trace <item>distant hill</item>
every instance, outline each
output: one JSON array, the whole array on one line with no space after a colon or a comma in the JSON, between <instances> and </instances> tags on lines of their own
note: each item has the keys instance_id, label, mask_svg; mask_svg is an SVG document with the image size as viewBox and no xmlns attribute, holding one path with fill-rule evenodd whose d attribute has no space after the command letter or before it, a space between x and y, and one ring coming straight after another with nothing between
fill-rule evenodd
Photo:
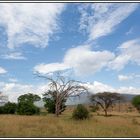
<instances>
[{"instance_id":1,"label":"distant hill","mask_svg":"<svg viewBox=\"0 0 140 140\"><path fill-rule=\"evenodd\" d=\"M124 96L125 101L131 101L134 96L137 96L133 94L122 94L123 98Z\"/></svg>"}]
</instances>

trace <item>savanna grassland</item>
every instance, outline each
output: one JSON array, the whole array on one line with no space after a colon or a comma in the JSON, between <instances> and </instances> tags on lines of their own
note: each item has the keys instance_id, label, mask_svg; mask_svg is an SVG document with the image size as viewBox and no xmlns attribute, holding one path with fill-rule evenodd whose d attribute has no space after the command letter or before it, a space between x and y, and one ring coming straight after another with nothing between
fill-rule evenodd
<instances>
[{"instance_id":1,"label":"savanna grassland","mask_svg":"<svg viewBox=\"0 0 140 140\"><path fill-rule=\"evenodd\" d=\"M140 114L136 112L115 112L111 112L112 116L106 117L103 116L103 112L93 113L91 113L91 115L90 119L79 121L71 119L72 109L67 109L63 114L58 117L53 116L55 115L49 114L43 114L38 116L6 115L0 115L0 137L140 137Z\"/></svg>"}]
</instances>

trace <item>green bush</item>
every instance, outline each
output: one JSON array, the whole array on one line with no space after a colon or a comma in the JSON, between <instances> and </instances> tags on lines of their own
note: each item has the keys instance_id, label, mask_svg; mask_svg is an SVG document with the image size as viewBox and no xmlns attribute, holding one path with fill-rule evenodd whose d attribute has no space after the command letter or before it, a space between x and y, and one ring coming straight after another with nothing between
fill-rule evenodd
<instances>
[{"instance_id":1,"label":"green bush","mask_svg":"<svg viewBox=\"0 0 140 140\"><path fill-rule=\"evenodd\" d=\"M40 109L33 104L29 102L20 102L22 103L18 103L17 109L17 113L20 115L30 115L39 114L40 113Z\"/></svg>"},{"instance_id":2,"label":"green bush","mask_svg":"<svg viewBox=\"0 0 140 140\"><path fill-rule=\"evenodd\" d=\"M73 111L72 118L76 119L77 120L81 120L89 118L89 112L86 107L81 104L77 105L76 109Z\"/></svg>"},{"instance_id":3,"label":"green bush","mask_svg":"<svg viewBox=\"0 0 140 140\"><path fill-rule=\"evenodd\" d=\"M11 103L9 102L5 104L3 108L5 114L15 114L17 109L17 104L15 103Z\"/></svg>"},{"instance_id":4,"label":"green bush","mask_svg":"<svg viewBox=\"0 0 140 140\"><path fill-rule=\"evenodd\" d=\"M50 98L46 98L44 102L45 102L44 107L47 109L48 113L53 113L54 115L55 111L55 101Z\"/></svg>"},{"instance_id":5,"label":"green bush","mask_svg":"<svg viewBox=\"0 0 140 140\"><path fill-rule=\"evenodd\" d=\"M5 107L1 106L0 107L0 114L4 114L4 109L3 108Z\"/></svg>"},{"instance_id":6,"label":"green bush","mask_svg":"<svg viewBox=\"0 0 140 140\"><path fill-rule=\"evenodd\" d=\"M0 107L0 114L15 114L17 109L17 105L18 104L9 102L7 103L3 106Z\"/></svg>"},{"instance_id":7,"label":"green bush","mask_svg":"<svg viewBox=\"0 0 140 140\"><path fill-rule=\"evenodd\" d=\"M132 100L132 103L135 108L140 112L140 95L135 96Z\"/></svg>"}]
</instances>

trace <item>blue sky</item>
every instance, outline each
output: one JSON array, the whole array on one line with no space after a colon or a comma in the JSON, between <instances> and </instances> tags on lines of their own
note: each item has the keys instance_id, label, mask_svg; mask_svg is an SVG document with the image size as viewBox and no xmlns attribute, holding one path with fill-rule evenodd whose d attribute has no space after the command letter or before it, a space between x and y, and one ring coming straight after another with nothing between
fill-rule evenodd
<instances>
[{"instance_id":1,"label":"blue sky","mask_svg":"<svg viewBox=\"0 0 140 140\"><path fill-rule=\"evenodd\" d=\"M0 3L0 83L1 91L8 96L11 101L15 101L19 95L24 94L30 91L40 94L48 87L43 80L35 78L33 73L38 72L42 74L51 73L58 71L67 72L72 78L80 80L86 83L85 85L94 93L100 91L108 90L123 93L140 94L140 25L140 7L138 3L47 3L33 4Z\"/></svg>"}]
</instances>

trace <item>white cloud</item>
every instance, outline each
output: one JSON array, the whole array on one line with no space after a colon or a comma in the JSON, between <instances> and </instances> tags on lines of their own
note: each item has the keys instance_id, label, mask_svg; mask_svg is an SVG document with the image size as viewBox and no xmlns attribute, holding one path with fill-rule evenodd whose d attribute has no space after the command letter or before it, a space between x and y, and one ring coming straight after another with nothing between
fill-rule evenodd
<instances>
[{"instance_id":1,"label":"white cloud","mask_svg":"<svg viewBox=\"0 0 140 140\"><path fill-rule=\"evenodd\" d=\"M52 75L52 72L65 70L69 68L69 66L68 66L63 63L53 63L47 64L41 63L43 64L36 65L34 68L34 72L37 72L42 74L46 74L51 73Z\"/></svg>"},{"instance_id":2,"label":"white cloud","mask_svg":"<svg viewBox=\"0 0 140 140\"><path fill-rule=\"evenodd\" d=\"M95 93L107 91L113 92L116 90L114 88L110 86L97 81L92 82L94 83L90 83L82 84L86 87L88 87L86 88L90 91L88 92Z\"/></svg>"},{"instance_id":3,"label":"white cloud","mask_svg":"<svg viewBox=\"0 0 140 140\"><path fill-rule=\"evenodd\" d=\"M87 83L83 85L89 89L89 93L90 92L94 94L99 92L103 92L107 91L111 92L115 92L123 94L139 94L140 92L140 88L136 88L131 86L127 87L122 87L124 86L117 88L115 88L109 85L107 85L103 83L95 81L92 83Z\"/></svg>"},{"instance_id":4,"label":"white cloud","mask_svg":"<svg viewBox=\"0 0 140 140\"><path fill-rule=\"evenodd\" d=\"M129 75L130 76L124 75L118 75L119 82L120 81L127 81L133 79L133 76Z\"/></svg>"},{"instance_id":5,"label":"white cloud","mask_svg":"<svg viewBox=\"0 0 140 140\"><path fill-rule=\"evenodd\" d=\"M114 70L118 70L118 71L123 69L125 66L126 65L127 65L130 59L130 56L126 54L127 55L120 55L116 57L115 58L114 60L108 63L108 66L109 68Z\"/></svg>"},{"instance_id":6,"label":"white cloud","mask_svg":"<svg viewBox=\"0 0 140 140\"><path fill-rule=\"evenodd\" d=\"M118 75L118 80L120 81L124 81L135 80L136 83L136 80L139 80L140 76L139 74L131 73L128 75L124 75L122 74Z\"/></svg>"},{"instance_id":7,"label":"white cloud","mask_svg":"<svg viewBox=\"0 0 140 140\"><path fill-rule=\"evenodd\" d=\"M34 67L34 71L38 71L40 73L44 74L61 70L62 71L68 69L73 69L74 73L78 76L84 76L88 75L93 74L101 70L106 67L110 69L119 71L123 69L128 63L132 63L140 65L140 40L136 39L132 40L130 40L123 43L117 48L119 50L117 54L115 54L111 52L106 50L102 51L93 51L90 45L83 45L75 47L70 49L66 52L62 62L60 63L56 63L44 64L44 63L37 65Z\"/></svg>"},{"instance_id":8,"label":"white cloud","mask_svg":"<svg viewBox=\"0 0 140 140\"><path fill-rule=\"evenodd\" d=\"M135 40L130 40L123 43L118 47L119 53L117 57L112 61L109 63L109 67L110 69L119 70L123 69L129 62L134 63L138 65L140 65L140 39L133 39Z\"/></svg>"},{"instance_id":9,"label":"white cloud","mask_svg":"<svg viewBox=\"0 0 140 140\"><path fill-rule=\"evenodd\" d=\"M122 44L119 48L122 54L123 55L128 54L126 55L130 56L131 60L132 61L138 64L139 66L140 64L140 39L133 39L135 40L130 40Z\"/></svg>"},{"instance_id":10,"label":"white cloud","mask_svg":"<svg viewBox=\"0 0 140 140\"><path fill-rule=\"evenodd\" d=\"M31 90L32 88L32 86L30 85L25 85L14 83L5 83L2 89L3 94L8 96L9 101L16 102L17 102L17 98L21 95L29 92L33 90Z\"/></svg>"},{"instance_id":11,"label":"white cloud","mask_svg":"<svg viewBox=\"0 0 140 140\"><path fill-rule=\"evenodd\" d=\"M4 74L8 72L4 69L5 68L0 67L0 74Z\"/></svg>"},{"instance_id":12,"label":"white cloud","mask_svg":"<svg viewBox=\"0 0 140 140\"><path fill-rule=\"evenodd\" d=\"M95 3L93 4L88 4L80 6L81 17L80 26L81 29L85 29L89 34L89 38L90 40L94 40L102 36L105 36L109 34L113 31L114 31L118 24L119 24L125 19L137 8L138 4L132 4L124 3L126 4L112 3ZM90 13L89 11L90 9Z\"/></svg>"},{"instance_id":13,"label":"white cloud","mask_svg":"<svg viewBox=\"0 0 140 140\"><path fill-rule=\"evenodd\" d=\"M3 59L9 59L12 60L10 59L19 60L25 60L27 58L23 56L22 53L18 52L14 52L12 53L11 53L3 55L2 56Z\"/></svg>"},{"instance_id":14,"label":"white cloud","mask_svg":"<svg viewBox=\"0 0 140 140\"><path fill-rule=\"evenodd\" d=\"M60 71L73 69L76 75L81 76L86 75L93 74L96 72L101 70L102 68L107 66L108 62L114 58L114 54L108 51L92 51L89 45L84 45L86 46L79 46L75 48L69 49L66 53L65 55L62 63L56 63L44 64L44 63L36 65L34 68L34 72L38 72L44 74L51 73L56 71Z\"/></svg>"},{"instance_id":15,"label":"white cloud","mask_svg":"<svg viewBox=\"0 0 140 140\"><path fill-rule=\"evenodd\" d=\"M114 54L108 51L92 51L90 47L91 46L86 45L84 46L79 46L75 48L73 48L67 51L67 53L65 55L64 59L64 63L68 65L73 68L77 76L78 75L84 75L93 74L98 71L99 71L107 65L109 61L110 61L114 58Z\"/></svg>"},{"instance_id":16,"label":"white cloud","mask_svg":"<svg viewBox=\"0 0 140 140\"><path fill-rule=\"evenodd\" d=\"M127 94L138 94L139 96L140 92L140 88L136 88L131 86L127 87L120 87L117 91L117 92Z\"/></svg>"},{"instance_id":17,"label":"white cloud","mask_svg":"<svg viewBox=\"0 0 140 140\"><path fill-rule=\"evenodd\" d=\"M0 26L1 26L5 27L8 37L8 48L13 48L17 47L21 44L24 43L28 43L32 44L37 47L45 47L47 46L51 36L59 29L58 22L59 16L63 10L64 8L64 4L58 3L28 3L30 4L24 3L1 3L0 6Z\"/></svg>"},{"instance_id":18,"label":"white cloud","mask_svg":"<svg viewBox=\"0 0 140 140\"><path fill-rule=\"evenodd\" d=\"M7 95L9 100L9 101L13 102L17 102L17 98L21 95L25 94L30 93L36 94L42 97L42 95L48 88L48 84L33 85L27 84L23 84L12 82L8 82L10 83L0 83L0 87L3 94L3 95Z\"/></svg>"}]
</instances>

